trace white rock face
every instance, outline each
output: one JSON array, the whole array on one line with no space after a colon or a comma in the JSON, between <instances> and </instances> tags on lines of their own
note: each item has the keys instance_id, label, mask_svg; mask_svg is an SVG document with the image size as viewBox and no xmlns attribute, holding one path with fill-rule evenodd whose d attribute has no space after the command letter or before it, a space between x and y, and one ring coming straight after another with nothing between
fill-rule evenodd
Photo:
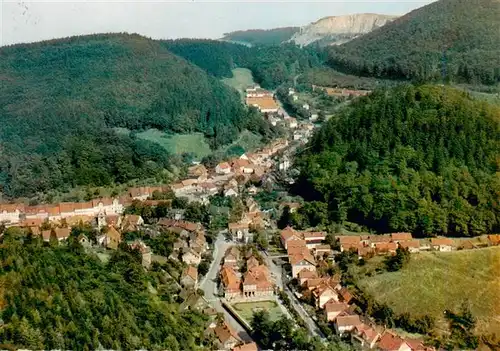
<instances>
[{"instance_id":1,"label":"white rock face","mask_svg":"<svg viewBox=\"0 0 500 351\"><path fill-rule=\"evenodd\" d=\"M364 14L358 14L342 16L333 16L323 18L300 29L290 40L294 42L298 45L308 45L320 40L326 45L339 45L355 38L360 35L368 33L375 29L380 27L397 18L397 16L392 16L366 13Z\"/></svg>"}]
</instances>

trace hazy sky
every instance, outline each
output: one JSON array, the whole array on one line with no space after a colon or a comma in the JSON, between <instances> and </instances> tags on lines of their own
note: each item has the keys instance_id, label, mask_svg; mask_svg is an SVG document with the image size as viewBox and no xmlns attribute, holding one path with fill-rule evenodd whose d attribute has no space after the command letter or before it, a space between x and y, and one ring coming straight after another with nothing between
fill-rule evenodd
<instances>
[{"instance_id":1,"label":"hazy sky","mask_svg":"<svg viewBox=\"0 0 500 351\"><path fill-rule=\"evenodd\" d=\"M248 1L236 0L214 1L203 0L127 1L45 1L41 0L28 2L8 0L2 0L0 11L1 24L0 45L5 45L23 42L30 42L76 35L106 32L133 32L154 38L169 38L190 37L219 38L226 32L243 29L262 28L266 29L283 26L298 26L305 25L322 17L365 12L400 15L434 1L433 0L421 1L399 0L390 1L378 0L348 1L268 1L260 0Z\"/></svg>"}]
</instances>

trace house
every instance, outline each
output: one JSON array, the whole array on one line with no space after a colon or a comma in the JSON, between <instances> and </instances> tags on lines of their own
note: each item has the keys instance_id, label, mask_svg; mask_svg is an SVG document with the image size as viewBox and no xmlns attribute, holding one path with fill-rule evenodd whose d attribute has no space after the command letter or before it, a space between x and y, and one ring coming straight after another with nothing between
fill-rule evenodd
<instances>
[{"instance_id":1,"label":"house","mask_svg":"<svg viewBox=\"0 0 500 351\"><path fill-rule=\"evenodd\" d=\"M249 106L253 106L258 108L262 113L277 113L279 109L278 105L272 96L254 97L249 97L247 96L246 100L246 104Z\"/></svg>"},{"instance_id":2,"label":"house","mask_svg":"<svg viewBox=\"0 0 500 351\"><path fill-rule=\"evenodd\" d=\"M339 298L337 293L334 288L329 285L329 284L324 282L319 286L312 291L316 304L317 308L323 308L326 303L331 300L338 302Z\"/></svg>"},{"instance_id":3,"label":"house","mask_svg":"<svg viewBox=\"0 0 500 351\"><path fill-rule=\"evenodd\" d=\"M248 242L250 237L249 227L248 223L237 222L235 223L229 223L228 226L229 231L233 238L233 240L236 240Z\"/></svg>"},{"instance_id":4,"label":"house","mask_svg":"<svg viewBox=\"0 0 500 351\"><path fill-rule=\"evenodd\" d=\"M233 188L229 188L225 190L224 191L224 196L227 197L233 197L238 196L238 191Z\"/></svg>"},{"instance_id":5,"label":"house","mask_svg":"<svg viewBox=\"0 0 500 351\"><path fill-rule=\"evenodd\" d=\"M400 247L404 248L409 250L410 253L416 253L420 251L420 244L418 240L408 240L410 241L405 241L399 242Z\"/></svg>"},{"instance_id":6,"label":"house","mask_svg":"<svg viewBox=\"0 0 500 351\"><path fill-rule=\"evenodd\" d=\"M335 321L338 316L348 310L349 307L347 303L343 302L338 302L334 300L336 299L332 299L323 305L325 317L327 322L331 322Z\"/></svg>"},{"instance_id":7,"label":"house","mask_svg":"<svg viewBox=\"0 0 500 351\"><path fill-rule=\"evenodd\" d=\"M301 240L303 239L300 234L292 228L288 226L282 230L280 234L280 239L282 244L285 249L287 249L288 245L289 242L293 240Z\"/></svg>"},{"instance_id":8,"label":"house","mask_svg":"<svg viewBox=\"0 0 500 351\"><path fill-rule=\"evenodd\" d=\"M278 169L283 172L288 170L290 167L291 163L289 158L286 155L280 159L278 163Z\"/></svg>"},{"instance_id":9,"label":"house","mask_svg":"<svg viewBox=\"0 0 500 351\"><path fill-rule=\"evenodd\" d=\"M241 295L241 291L240 288L241 282L236 273L231 267L223 266L220 272L221 280L221 286L223 297L229 300Z\"/></svg>"},{"instance_id":10,"label":"house","mask_svg":"<svg viewBox=\"0 0 500 351\"><path fill-rule=\"evenodd\" d=\"M103 244L106 248L115 250L119 247L118 246L121 241L121 234L117 231L115 227L111 226L109 226L106 231L104 240Z\"/></svg>"},{"instance_id":11,"label":"house","mask_svg":"<svg viewBox=\"0 0 500 351\"><path fill-rule=\"evenodd\" d=\"M260 263L255 256L252 255L251 257L247 259L246 264L247 270L251 270L252 268L257 267L261 264Z\"/></svg>"},{"instance_id":12,"label":"house","mask_svg":"<svg viewBox=\"0 0 500 351\"><path fill-rule=\"evenodd\" d=\"M310 270L316 270L316 263L314 259L310 253L302 252L303 253L293 254L289 256L289 260L292 267L292 277L297 278L299 272L305 269Z\"/></svg>"},{"instance_id":13,"label":"house","mask_svg":"<svg viewBox=\"0 0 500 351\"><path fill-rule=\"evenodd\" d=\"M138 215L125 215L121 223L121 228L123 232L131 231L135 231L139 229L140 226L144 225L144 221L142 217Z\"/></svg>"},{"instance_id":14,"label":"house","mask_svg":"<svg viewBox=\"0 0 500 351\"><path fill-rule=\"evenodd\" d=\"M305 269L299 272L297 277L301 286L304 285L305 282L310 279L318 278L318 275L316 271L315 270L311 270Z\"/></svg>"},{"instance_id":15,"label":"house","mask_svg":"<svg viewBox=\"0 0 500 351\"><path fill-rule=\"evenodd\" d=\"M198 252L190 248L183 253L182 257L182 261L187 264L190 265L198 265L201 261L201 254Z\"/></svg>"},{"instance_id":16,"label":"house","mask_svg":"<svg viewBox=\"0 0 500 351\"><path fill-rule=\"evenodd\" d=\"M258 348L256 343L254 342L250 342L252 343L248 343L242 344L233 348L232 351L258 351Z\"/></svg>"},{"instance_id":17,"label":"house","mask_svg":"<svg viewBox=\"0 0 500 351\"><path fill-rule=\"evenodd\" d=\"M355 327L362 324L359 315L355 314L353 315L346 315L338 316L335 322L335 329L337 334L340 335L353 331Z\"/></svg>"},{"instance_id":18,"label":"house","mask_svg":"<svg viewBox=\"0 0 500 351\"><path fill-rule=\"evenodd\" d=\"M131 248L140 252L142 259L142 265L147 268L149 268L151 264L152 255L151 250L142 240L137 240L130 244Z\"/></svg>"},{"instance_id":19,"label":"house","mask_svg":"<svg viewBox=\"0 0 500 351\"><path fill-rule=\"evenodd\" d=\"M361 239L360 236L339 236L338 235L337 240L339 242L340 250L341 252L346 251L353 249L357 250L361 243Z\"/></svg>"},{"instance_id":20,"label":"house","mask_svg":"<svg viewBox=\"0 0 500 351\"><path fill-rule=\"evenodd\" d=\"M349 291L346 287L340 287L342 288L338 289L338 294L340 298L340 301L342 301L346 303L349 303L353 298L352 294Z\"/></svg>"},{"instance_id":21,"label":"house","mask_svg":"<svg viewBox=\"0 0 500 351\"><path fill-rule=\"evenodd\" d=\"M298 125L297 122L296 118L290 117L285 117L284 119L286 124L288 128L292 129L297 128Z\"/></svg>"},{"instance_id":22,"label":"house","mask_svg":"<svg viewBox=\"0 0 500 351\"><path fill-rule=\"evenodd\" d=\"M318 244L320 245L316 245L313 250L314 252L315 257L322 257L326 255L329 256L331 256L333 251L330 246L331 245L323 244L324 245Z\"/></svg>"},{"instance_id":23,"label":"house","mask_svg":"<svg viewBox=\"0 0 500 351\"><path fill-rule=\"evenodd\" d=\"M238 336L236 332L224 321L216 326L213 331L214 335L215 335L216 343L218 350L225 350L229 351L241 342L241 340Z\"/></svg>"},{"instance_id":24,"label":"house","mask_svg":"<svg viewBox=\"0 0 500 351\"><path fill-rule=\"evenodd\" d=\"M385 247L387 245L383 245L393 242L391 240L391 236L386 234L382 235L370 235L368 240L371 247L376 249L377 245L381 248ZM396 247L397 249L397 244Z\"/></svg>"},{"instance_id":25,"label":"house","mask_svg":"<svg viewBox=\"0 0 500 351\"><path fill-rule=\"evenodd\" d=\"M326 238L326 232L302 232L302 236L303 238L306 242L306 246L310 249L312 249L322 244L322 243Z\"/></svg>"},{"instance_id":26,"label":"house","mask_svg":"<svg viewBox=\"0 0 500 351\"><path fill-rule=\"evenodd\" d=\"M215 172L218 174L227 174L231 173L231 166L226 162L221 162L223 163L219 163L215 168Z\"/></svg>"},{"instance_id":27,"label":"house","mask_svg":"<svg viewBox=\"0 0 500 351\"><path fill-rule=\"evenodd\" d=\"M378 254L395 254L398 247L398 244L394 242L377 242L373 244L374 246L375 252Z\"/></svg>"},{"instance_id":28,"label":"house","mask_svg":"<svg viewBox=\"0 0 500 351\"><path fill-rule=\"evenodd\" d=\"M182 286L187 287L189 287L195 289L197 285L198 281L198 272L196 267L189 265L183 272L180 282Z\"/></svg>"},{"instance_id":29,"label":"house","mask_svg":"<svg viewBox=\"0 0 500 351\"><path fill-rule=\"evenodd\" d=\"M393 333L387 330L381 337L379 342L376 348L381 351L412 351L412 349L408 343L404 339Z\"/></svg>"},{"instance_id":30,"label":"house","mask_svg":"<svg viewBox=\"0 0 500 351\"><path fill-rule=\"evenodd\" d=\"M229 249L228 249L223 259L224 261L224 265L235 266L236 266L237 263L239 259L240 254L239 249L235 246L233 246Z\"/></svg>"},{"instance_id":31,"label":"house","mask_svg":"<svg viewBox=\"0 0 500 351\"><path fill-rule=\"evenodd\" d=\"M242 287L244 297L250 298L254 297L271 296L273 295L274 289L272 282L270 281L268 268L264 265L259 265L251 268L244 274Z\"/></svg>"},{"instance_id":32,"label":"house","mask_svg":"<svg viewBox=\"0 0 500 351\"><path fill-rule=\"evenodd\" d=\"M493 235L488 235L487 237L490 244L490 245L495 246L500 245L500 234L491 234Z\"/></svg>"},{"instance_id":33,"label":"house","mask_svg":"<svg viewBox=\"0 0 500 351\"><path fill-rule=\"evenodd\" d=\"M208 176L208 172L207 168L203 165L201 164L197 164L199 165L195 165L188 168L188 175L190 178L194 178L201 181L206 180Z\"/></svg>"},{"instance_id":34,"label":"house","mask_svg":"<svg viewBox=\"0 0 500 351\"><path fill-rule=\"evenodd\" d=\"M394 233L390 234L391 240L394 242L398 243L406 241L410 241L413 240L412 234L411 233L407 233L404 232L400 233Z\"/></svg>"},{"instance_id":35,"label":"house","mask_svg":"<svg viewBox=\"0 0 500 351\"><path fill-rule=\"evenodd\" d=\"M373 349L381 336L377 329L366 324L362 323L355 327L351 334L351 341L353 345L358 346L363 349Z\"/></svg>"},{"instance_id":36,"label":"house","mask_svg":"<svg viewBox=\"0 0 500 351\"><path fill-rule=\"evenodd\" d=\"M80 234L77 239L80 245L85 248L89 248L93 245L92 244L88 237L84 234Z\"/></svg>"},{"instance_id":37,"label":"house","mask_svg":"<svg viewBox=\"0 0 500 351\"><path fill-rule=\"evenodd\" d=\"M454 248L454 244L453 240L449 238L445 238L441 237L442 238L431 238L431 246L433 250L435 250L444 252L448 252L453 250Z\"/></svg>"}]
</instances>

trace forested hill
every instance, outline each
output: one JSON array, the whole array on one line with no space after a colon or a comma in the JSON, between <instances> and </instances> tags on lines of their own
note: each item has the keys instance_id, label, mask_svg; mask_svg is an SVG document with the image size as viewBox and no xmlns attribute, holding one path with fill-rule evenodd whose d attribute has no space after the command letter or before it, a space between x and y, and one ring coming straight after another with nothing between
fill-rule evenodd
<instances>
[{"instance_id":1,"label":"forested hill","mask_svg":"<svg viewBox=\"0 0 500 351\"><path fill-rule=\"evenodd\" d=\"M197 67L174 55L158 42L136 35L112 34L106 35L84 36L25 45L17 45L0 49L0 170L0 191L12 196L31 195L48 189L80 185L105 185L115 182L124 182L132 178L153 177L169 166L170 160L166 152L157 145L136 139L134 135L117 135L112 128L121 127L136 131L152 128L174 133L203 132L212 147L232 142L247 125L246 114L238 93Z\"/></svg>"},{"instance_id":2,"label":"forested hill","mask_svg":"<svg viewBox=\"0 0 500 351\"><path fill-rule=\"evenodd\" d=\"M221 40L237 42L250 45L279 45L291 39L293 35L299 31L300 27L285 27L281 28L278 28L266 30L260 29L244 30L232 32L224 34L224 36Z\"/></svg>"},{"instance_id":3,"label":"forested hill","mask_svg":"<svg viewBox=\"0 0 500 351\"><path fill-rule=\"evenodd\" d=\"M387 90L380 90L355 102L336 118L332 118L314 136L297 163L301 171L300 181L296 184L300 193L309 199L327 203L330 218L338 222L347 220L365 225L380 232L397 231L408 231L425 236L438 234L451 235L474 235L500 231L500 158L500 109L481 101L474 100L464 92L441 86L402 86Z\"/></svg>"},{"instance_id":4,"label":"forested hill","mask_svg":"<svg viewBox=\"0 0 500 351\"><path fill-rule=\"evenodd\" d=\"M287 44L272 46L258 46L250 48L243 45L210 40L186 39L162 42L167 49L197 65L216 77L231 77L231 69L238 67L243 67L251 70L255 80L265 88L273 89L286 82L291 82L297 76L313 67L321 67L322 53L312 48L302 49L293 44Z\"/></svg>"},{"instance_id":5,"label":"forested hill","mask_svg":"<svg viewBox=\"0 0 500 351\"><path fill-rule=\"evenodd\" d=\"M500 81L500 42L499 38L500 18L500 2L496 0L440 0L412 12L374 31L341 46L330 48L330 63L334 68L362 75L392 78L407 78L422 81L441 81L443 72L447 80L455 82L465 82L473 84L494 84Z\"/></svg>"},{"instance_id":6,"label":"forested hill","mask_svg":"<svg viewBox=\"0 0 500 351\"><path fill-rule=\"evenodd\" d=\"M146 271L141 265L141 256L139 252L128 249L126 244L112 254L107 264L103 264L96 256L87 255L74 236L70 237L68 246L52 247L43 246L40 238L27 238L23 240L6 233L0 240L0 316L2 320L0 331L0 349L61 350L135 350L139 349L158 350L202 350L201 344L207 318L196 311L179 312L179 304L173 302L178 294L172 281L166 281L166 273L160 270Z\"/></svg>"}]
</instances>

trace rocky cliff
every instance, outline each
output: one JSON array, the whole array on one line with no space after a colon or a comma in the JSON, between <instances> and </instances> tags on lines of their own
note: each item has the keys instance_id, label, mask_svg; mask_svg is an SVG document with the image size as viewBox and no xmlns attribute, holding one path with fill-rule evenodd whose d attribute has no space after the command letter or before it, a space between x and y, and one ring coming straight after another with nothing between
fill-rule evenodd
<instances>
[{"instance_id":1,"label":"rocky cliff","mask_svg":"<svg viewBox=\"0 0 500 351\"><path fill-rule=\"evenodd\" d=\"M308 45L316 42L322 45L339 45L355 38L360 35L368 33L375 29L380 27L397 18L397 16L392 16L366 13L364 14L357 14L351 15L326 17L321 19L302 28L298 32L294 34L290 41L294 42L299 45Z\"/></svg>"}]
</instances>

